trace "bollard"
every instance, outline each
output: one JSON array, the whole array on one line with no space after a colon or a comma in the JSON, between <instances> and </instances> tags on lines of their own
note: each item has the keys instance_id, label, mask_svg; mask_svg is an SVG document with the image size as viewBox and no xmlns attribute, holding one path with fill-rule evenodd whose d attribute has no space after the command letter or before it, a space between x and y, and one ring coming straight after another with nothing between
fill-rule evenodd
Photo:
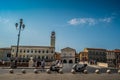
<instances>
[{"instance_id":1,"label":"bollard","mask_svg":"<svg viewBox=\"0 0 120 80\"><path fill-rule=\"evenodd\" d=\"M27 72L25 71L27 70L23 69L20 71L24 74Z\"/></svg>"},{"instance_id":2,"label":"bollard","mask_svg":"<svg viewBox=\"0 0 120 80\"><path fill-rule=\"evenodd\" d=\"M97 74L99 74L100 70L99 72L99 69L96 69L95 72Z\"/></svg>"},{"instance_id":3,"label":"bollard","mask_svg":"<svg viewBox=\"0 0 120 80\"><path fill-rule=\"evenodd\" d=\"M120 74L120 70L118 70L118 74Z\"/></svg>"},{"instance_id":4,"label":"bollard","mask_svg":"<svg viewBox=\"0 0 120 80\"><path fill-rule=\"evenodd\" d=\"M73 68L71 71L72 74L75 74L75 70Z\"/></svg>"},{"instance_id":5,"label":"bollard","mask_svg":"<svg viewBox=\"0 0 120 80\"><path fill-rule=\"evenodd\" d=\"M84 74L87 74L88 73L87 70L84 70Z\"/></svg>"},{"instance_id":6,"label":"bollard","mask_svg":"<svg viewBox=\"0 0 120 80\"><path fill-rule=\"evenodd\" d=\"M111 70L107 69L109 70L105 71L109 74L111 73Z\"/></svg>"},{"instance_id":7,"label":"bollard","mask_svg":"<svg viewBox=\"0 0 120 80\"><path fill-rule=\"evenodd\" d=\"M63 74L63 70L61 68L59 71L60 74Z\"/></svg>"},{"instance_id":8,"label":"bollard","mask_svg":"<svg viewBox=\"0 0 120 80\"><path fill-rule=\"evenodd\" d=\"M36 73L37 75L38 71L37 69L36 69L34 69L34 73Z\"/></svg>"},{"instance_id":9,"label":"bollard","mask_svg":"<svg viewBox=\"0 0 120 80\"><path fill-rule=\"evenodd\" d=\"M47 69L46 71L49 75L51 73L50 69Z\"/></svg>"},{"instance_id":10,"label":"bollard","mask_svg":"<svg viewBox=\"0 0 120 80\"><path fill-rule=\"evenodd\" d=\"M14 71L15 70L11 69L10 68L9 73L14 73Z\"/></svg>"}]
</instances>

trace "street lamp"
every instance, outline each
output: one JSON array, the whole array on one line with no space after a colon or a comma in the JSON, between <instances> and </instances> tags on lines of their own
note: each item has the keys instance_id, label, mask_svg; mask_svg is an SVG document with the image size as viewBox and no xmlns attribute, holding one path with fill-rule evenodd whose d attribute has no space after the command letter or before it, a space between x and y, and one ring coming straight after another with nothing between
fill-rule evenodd
<instances>
[{"instance_id":1,"label":"street lamp","mask_svg":"<svg viewBox=\"0 0 120 80\"><path fill-rule=\"evenodd\" d=\"M16 56L15 63L15 67L17 67L17 61L18 57L19 45L20 37L21 29L22 31L25 27L25 25L23 23L23 19L20 19L19 25L17 22L15 25L17 30L19 31L18 34L17 47L16 54L15 58Z\"/></svg>"}]
</instances>

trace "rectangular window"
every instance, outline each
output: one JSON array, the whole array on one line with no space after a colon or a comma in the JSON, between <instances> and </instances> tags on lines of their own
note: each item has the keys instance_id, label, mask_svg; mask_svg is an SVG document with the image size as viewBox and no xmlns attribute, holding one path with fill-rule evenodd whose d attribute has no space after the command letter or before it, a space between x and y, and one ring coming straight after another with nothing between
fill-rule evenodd
<instances>
[{"instance_id":1,"label":"rectangular window","mask_svg":"<svg viewBox=\"0 0 120 80\"><path fill-rule=\"evenodd\" d=\"M41 53L40 49L38 52L39 53Z\"/></svg>"},{"instance_id":2,"label":"rectangular window","mask_svg":"<svg viewBox=\"0 0 120 80\"><path fill-rule=\"evenodd\" d=\"M37 50L35 50L35 53L37 53Z\"/></svg>"},{"instance_id":3,"label":"rectangular window","mask_svg":"<svg viewBox=\"0 0 120 80\"><path fill-rule=\"evenodd\" d=\"M24 49L24 54L26 52Z\"/></svg>"},{"instance_id":4,"label":"rectangular window","mask_svg":"<svg viewBox=\"0 0 120 80\"><path fill-rule=\"evenodd\" d=\"M31 53L33 53L33 50L31 50Z\"/></svg>"},{"instance_id":5,"label":"rectangular window","mask_svg":"<svg viewBox=\"0 0 120 80\"><path fill-rule=\"evenodd\" d=\"M22 53L22 49L20 49L20 53Z\"/></svg>"},{"instance_id":6,"label":"rectangular window","mask_svg":"<svg viewBox=\"0 0 120 80\"><path fill-rule=\"evenodd\" d=\"M29 53L29 50L27 50L27 53Z\"/></svg>"}]
</instances>

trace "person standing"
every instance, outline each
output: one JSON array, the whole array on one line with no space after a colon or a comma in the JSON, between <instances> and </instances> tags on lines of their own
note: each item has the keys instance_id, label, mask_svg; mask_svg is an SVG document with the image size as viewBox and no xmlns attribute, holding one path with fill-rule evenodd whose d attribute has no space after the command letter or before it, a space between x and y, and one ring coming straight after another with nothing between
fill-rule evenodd
<instances>
[{"instance_id":1,"label":"person standing","mask_svg":"<svg viewBox=\"0 0 120 80\"><path fill-rule=\"evenodd\" d=\"M39 68L39 60L36 60L36 68Z\"/></svg>"},{"instance_id":2,"label":"person standing","mask_svg":"<svg viewBox=\"0 0 120 80\"><path fill-rule=\"evenodd\" d=\"M40 71L44 71L45 67L45 61L43 59L41 62L41 66L42 70Z\"/></svg>"}]
</instances>

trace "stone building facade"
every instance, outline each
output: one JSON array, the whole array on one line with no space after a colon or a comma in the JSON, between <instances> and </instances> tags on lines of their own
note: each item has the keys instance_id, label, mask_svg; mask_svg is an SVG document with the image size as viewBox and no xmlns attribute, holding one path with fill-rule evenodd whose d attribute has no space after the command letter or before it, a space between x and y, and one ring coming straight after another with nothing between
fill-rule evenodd
<instances>
[{"instance_id":1,"label":"stone building facade","mask_svg":"<svg viewBox=\"0 0 120 80\"><path fill-rule=\"evenodd\" d=\"M107 59L108 67L115 67L116 61L116 56L114 50L108 50L107 49L106 54Z\"/></svg>"},{"instance_id":2,"label":"stone building facade","mask_svg":"<svg viewBox=\"0 0 120 80\"><path fill-rule=\"evenodd\" d=\"M76 50L69 47L68 47L61 49L61 59L63 63L75 63L75 58Z\"/></svg>"},{"instance_id":3,"label":"stone building facade","mask_svg":"<svg viewBox=\"0 0 120 80\"><path fill-rule=\"evenodd\" d=\"M100 62L106 62L107 61L106 56L106 49L94 48L86 48L85 47L84 52L88 52L88 61L92 61L91 60L93 61Z\"/></svg>"},{"instance_id":4,"label":"stone building facade","mask_svg":"<svg viewBox=\"0 0 120 80\"><path fill-rule=\"evenodd\" d=\"M88 61L88 52L80 52L79 55L80 53L79 57L80 55L80 61Z\"/></svg>"},{"instance_id":5,"label":"stone building facade","mask_svg":"<svg viewBox=\"0 0 120 80\"><path fill-rule=\"evenodd\" d=\"M44 59L46 61L50 61L54 60L55 48L55 32L53 32L55 31L51 32L51 37L50 46L19 46L18 55L19 56L17 56L19 61L22 62L20 61L24 62L27 61L28 62L31 56L32 57L33 57L34 60L40 60ZM16 54L17 46L11 46L11 58L15 58L16 56Z\"/></svg>"},{"instance_id":6,"label":"stone building facade","mask_svg":"<svg viewBox=\"0 0 120 80\"><path fill-rule=\"evenodd\" d=\"M11 48L0 48L0 60L3 60L8 61L10 59L11 53Z\"/></svg>"},{"instance_id":7,"label":"stone building facade","mask_svg":"<svg viewBox=\"0 0 120 80\"><path fill-rule=\"evenodd\" d=\"M54 60L54 55L55 51L54 47L44 46L19 46L18 56L18 60L21 62L22 60L22 62L27 61L31 58L29 57L33 57L34 60L42 60L43 59L47 61L50 61ZM17 47L15 46L11 46L11 51L12 57L15 57L16 55L16 49Z\"/></svg>"},{"instance_id":8,"label":"stone building facade","mask_svg":"<svg viewBox=\"0 0 120 80\"><path fill-rule=\"evenodd\" d=\"M115 54L116 62L116 67L119 68L120 68L120 49L116 49L114 50Z\"/></svg>"}]
</instances>

